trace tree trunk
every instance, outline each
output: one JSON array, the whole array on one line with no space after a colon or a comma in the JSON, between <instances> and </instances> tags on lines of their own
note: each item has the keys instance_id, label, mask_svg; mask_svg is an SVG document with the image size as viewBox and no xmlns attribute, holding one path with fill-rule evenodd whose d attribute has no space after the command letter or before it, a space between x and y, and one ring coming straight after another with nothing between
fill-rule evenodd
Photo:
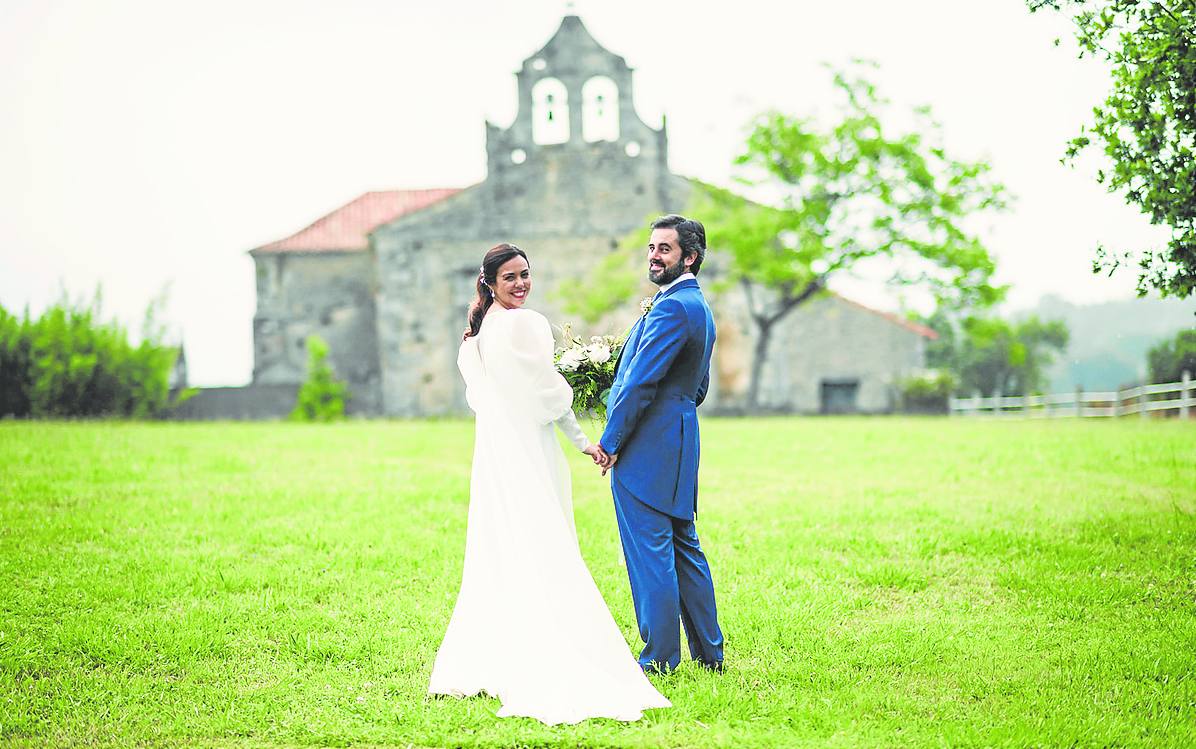
<instances>
[{"instance_id":1,"label":"tree trunk","mask_svg":"<svg viewBox=\"0 0 1196 749\"><path fill-rule=\"evenodd\" d=\"M773 323L762 318L756 318L758 335L754 350L747 406L749 411L756 411L759 406L759 391L762 372L767 358L767 352L770 340Z\"/></svg>"},{"instance_id":2,"label":"tree trunk","mask_svg":"<svg viewBox=\"0 0 1196 749\"><path fill-rule=\"evenodd\" d=\"M781 290L781 297L770 314L757 308L752 288L752 282L745 278L741 280L748 302L748 309L751 317L756 324L758 335L755 346L746 408L751 413L759 408L759 391L762 372L765 364L773 326L794 308L806 301L824 288L824 278L818 277L805 285L799 293L793 295L791 286Z\"/></svg>"}]
</instances>

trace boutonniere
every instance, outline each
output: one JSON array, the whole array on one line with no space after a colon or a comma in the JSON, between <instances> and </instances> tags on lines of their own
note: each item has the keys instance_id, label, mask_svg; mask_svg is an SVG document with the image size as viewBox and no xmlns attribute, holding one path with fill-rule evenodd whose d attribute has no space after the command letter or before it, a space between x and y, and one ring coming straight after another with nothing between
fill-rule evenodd
<instances>
[{"instance_id":1,"label":"boutonniere","mask_svg":"<svg viewBox=\"0 0 1196 749\"><path fill-rule=\"evenodd\" d=\"M642 311L642 315L645 316L651 311L654 306L654 297L646 297L641 300L640 305Z\"/></svg>"}]
</instances>

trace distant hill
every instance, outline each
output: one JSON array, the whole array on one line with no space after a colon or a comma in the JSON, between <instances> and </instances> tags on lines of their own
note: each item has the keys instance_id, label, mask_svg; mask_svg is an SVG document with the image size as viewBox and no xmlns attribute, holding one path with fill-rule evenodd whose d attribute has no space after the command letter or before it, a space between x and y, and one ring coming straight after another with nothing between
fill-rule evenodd
<instances>
[{"instance_id":1,"label":"distant hill","mask_svg":"<svg viewBox=\"0 0 1196 749\"><path fill-rule=\"evenodd\" d=\"M1042 319L1062 319L1068 326L1071 337L1068 351L1047 372L1051 392L1070 392L1080 385L1086 390L1110 390L1141 382L1147 374L1146 354L1148 350L1162 340L1173 337L1180 329L1196 327L1196 299L1180 300L1136 299L1078 306L1054 295L1047 295L1033 308L1019 312L1015 318L1035 314Z\"/></svg>"}]
</instances>

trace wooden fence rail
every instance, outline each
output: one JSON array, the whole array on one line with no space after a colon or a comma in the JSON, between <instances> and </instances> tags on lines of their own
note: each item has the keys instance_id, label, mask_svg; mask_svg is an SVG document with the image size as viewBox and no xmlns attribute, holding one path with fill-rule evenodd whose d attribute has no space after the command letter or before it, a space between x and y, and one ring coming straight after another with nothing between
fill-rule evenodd
<instances>
[{"instance_id":1,"label":"wooden fence rail","mask_svg":"<svg viewBox=\"0 0 1196 749\"><path fill-rule=\"evenodd\" d=\"M1034 418L1086 417L1119 417L1137 414L1141 418L1147 418L1154 412L1178 411L1179 417L1185 419L1196 414L1196 383L1189 372L1185 371L1181 382L1144 385L1116 391L1086 392L1080 389L1072 393L1025 396L956 398L949 398L948 408L951 416L986 416Z\"/></svg>"}]
</instances>

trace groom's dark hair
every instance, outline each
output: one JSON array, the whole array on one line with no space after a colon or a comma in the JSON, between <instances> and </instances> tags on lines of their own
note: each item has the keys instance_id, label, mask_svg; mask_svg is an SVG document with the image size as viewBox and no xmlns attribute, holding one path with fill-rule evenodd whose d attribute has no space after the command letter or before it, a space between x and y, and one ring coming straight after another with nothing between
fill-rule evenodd
<instances>
[{"instance_id":1,"label":"groom's dark hair","mask_svg":"<svg viewBox=\"0 0 1196 749\"><path fill-rule=\"evenodd\" d=\"M689 269L694 275L698 274L706 253L706 236L704 227L700 222L675 214L670 214L654 220L651 225L651 229L674 228L678 235L678 240L684 257L692 255L696 258Z\"/></svg>"}]
</instances>

